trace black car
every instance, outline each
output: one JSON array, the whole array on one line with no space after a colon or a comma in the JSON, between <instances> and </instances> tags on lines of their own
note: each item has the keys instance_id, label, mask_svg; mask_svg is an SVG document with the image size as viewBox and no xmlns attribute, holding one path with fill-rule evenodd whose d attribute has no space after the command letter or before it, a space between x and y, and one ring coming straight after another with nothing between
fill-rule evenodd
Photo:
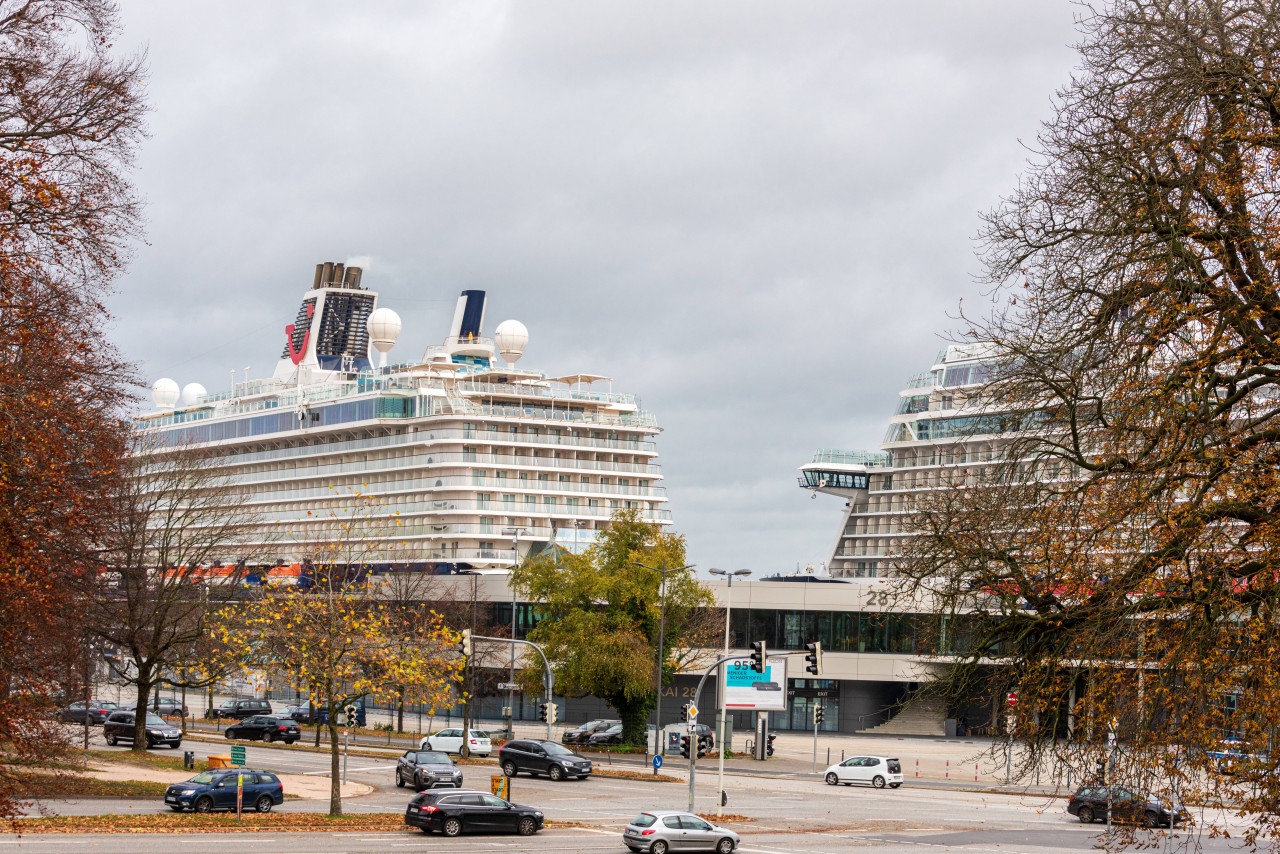
<instances>
[{"instance_id":1,"label":"black car","mask_svg":"<svg viewBox=\"0 0 1280 854\"><path fill-rule=\"evenodd\" d=\"M306 724L327 722L328 718L327 710L322 708L316 708L313 713L310 704L287 706L281 716L291 718L299 723Z\"/></svg>"},{"instance_id":2,"label":"black car","mask_svg":"<svg viewBox=\"0 0 1280 854\"><path fill-rule=\"evenodd\" d=\"M432 790L420 793L409 803L405 815L405 824L421 829L425 833L440 832L449 837L456 836L463 832L514 832L527 837L542 829L544 821L542 812L531 807L514 804L489 793L474 791L445 792Z\"/></svg>"},{"instance_id":3,"label":"black car","mask_svg":"<svg viewBox=\"0 0 1280 854\"><path fill-rule=\"evenodd\" d=\"M566 731L562 737L563 744L578 744L585 743L590 736L622 722L615 719L597 719L585 723L573 729Z\"/></svg>"},{"instance_id":4,"label":"black car","mask_svg":"<svg viewBox=\"0 0 1280 854\"><path fill-rule=\"evenodd\" d=\"M245 769L211 770L200 773L189 780L168 786L165 796L165 804L178 813L186 809L204 813L222 809L231 810L236 809L237 789L243 784L242 803L245 809L252 808L261 813L270 812L273 807L283 803L284 797L281 781L273 772Z\"/></svg>"},{"instance_id":5,"label":"black car","mask_svg":"<svg viewBox=\"0 0 1280 854\"><path fill-rule=\"evenodd\" d=\"M589 736L586 741L587 747L599 747L611 745L618 745L622 743L623 733L623 725L619 722L612 725Z\"/></svg>"},{"instance_id":6,"label":"black car","mask_svg":"<svg viewBox=\"0 0 1280 854\"><path fill-rule=\"evenodd\" d=\"M88 716L88 723L95 725L100 725L104 723L110 714L118 708L117 703L90 700L88 706L82 701L74 703L58 711L58 717L63 721L79 723L83 724Z\"/></svg>"},{"instance_id":7,"label":"black car","mask_svg":"<svg viewBox=\"0 0 1280 854\"><path fill-rule=\"evenodd\" d=\"M408 750L398 759L396 770L396 786L401 787L411 785L418 790L429 789L437 785L449 785L460 789L464 777L448 754L440 751L418 750Z\"/></svg>"},{"instance_id":8,"label":"black car","mask_svg":"<svg viewBox=\"0 0 1280 854\"><path fill-rule=\"evenodd\" d=\"M699 740L700 746L704 749L710 749L715 747L715 733L711 726L704 724L696 724L693 728Z\"/></svg>"},{"instance_id":9,"label":"black car","mask_svg":"<svg viewBox=\"0 0 1280 854\"><path fill-rule=\"evenodd\" d=\"M1106 819L1110 801L1113 821L1140 824L1146 827L1171 826L1189 816L1187 812L1180 804L1173 804L1148 794L1141 794L1120 786L1087 785L1080 788L1068 799L1067 812L1074 815L1084 824Z\"/></svg>"},{"instance_id":10,"label":"black car","mask_svg":"<svg viewBox=\"0 0 1280 854\"><path fill-rule=\"evenodd\" d=\"M211 719L224 719L229 718L242 719L257 715L270 715L273 711L271 704L266 700L237 699L224 701L219 707L208 710L205 716Z\"/></svg>"},{"instance_id":11,"label":"black car","mask_svg":"<svg viewBox=\"0 0 1280 854\"><path fill-rule=\"evenodd\" d=\"M147 713L145 735L148 748L155 747L163 744L175 749L181 746L182 731L153 713ZM110 714L103 725L103 735L108 744L114 746L120 741L134 741L135 711L115 711Z\"/></svg>"},{"instance_id":12,"label":"black car","mask_svg":"<svg viewBox=\"0 0 1280 854\"><path fill-rule=\"evenodd\" d=\"M225 737L229 739L237 738L270 742L278 740L291 744L298 740L301 735L297 722L292 719L270 715L256 715L226 728Z\"/></svg>"},{"instance_id":13,"label":"black car","mask_svg":"<svg viewBox=\"0 0 1280 854\"><path fill-rule=\"evenodd\" d=\"M535 775L546 775L556 782L570 777L584 779L592 773L592 762L554 741L517 739L507 743L499 750L499 763L506 777L515 777L520 771Z\"/></svg>"}]
</instances>

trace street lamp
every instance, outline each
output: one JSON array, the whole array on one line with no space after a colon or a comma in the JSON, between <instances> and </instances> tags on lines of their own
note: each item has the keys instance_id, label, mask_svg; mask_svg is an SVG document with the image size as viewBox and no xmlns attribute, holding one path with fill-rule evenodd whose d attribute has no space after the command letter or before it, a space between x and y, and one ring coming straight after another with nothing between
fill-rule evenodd
<instances>
[{"instance_id":1,"label":"street lamp","mask_svg":"<svg viewBox=\"0 0 1280 854\"><path fill-rule=\"evenodd\" d=\"M718 789L721 795L717 803L717 815L721 815L725 800L723 785L723 780L725 745L725 727L727 691L726 669L723 663L720 668L719 697L720 702L719 729L717 740L719 759L719 778ZM726 607L723 657L728 658L730 634L730 621L732 601L732 585L735 577L745 577L751 575L752 571L748 569L728 570L710 567L709 574L723 576L727 579L728 589L726 600Z\"/></svg>"},{"instance_id":2,"label":"street lamp","mask_svg":"<svg viewBox=\"0 0 1280 854\"><path fill-rule=\"evenodd\" d=\"M508 527L502 529L502 533L512 536L513 548L513 563L509 583L512 599L510 668L508 694L508 708L510 712L507 722L507 737L510 741L514 736L514 698L516 643L516 589L514 583L514 574L519 564L519 537L528 531L527 527Z\"/></svg>"},{"instance_id":3,"label":"street lamp","mask_svg":"<svg viewBox=\"0 0 1280 854\"><path fill-rule=\"evenodd\" d=\"M661 577L661 594L659 639L657 659L656 699L655 708L655 736L658 743L655 748L655 754L662 754L661 721L660 713L661 707L662 686L661 682L665 655L665 620L666 582L668 574L682 572L693 568L693 564L675 568L661 568L652 566L633 560L633 565L660 573ZM647 734L646 736L646 753L647 751Z\"/></svg>"}]
</instances>

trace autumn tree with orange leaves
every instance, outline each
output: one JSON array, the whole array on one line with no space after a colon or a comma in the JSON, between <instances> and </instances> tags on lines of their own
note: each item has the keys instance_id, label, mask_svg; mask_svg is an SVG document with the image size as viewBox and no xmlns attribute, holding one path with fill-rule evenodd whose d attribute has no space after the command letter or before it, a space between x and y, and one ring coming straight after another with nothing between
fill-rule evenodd
<instances>
[{"instance_id":1,"label":"autumn tree with orange leaves","mask_svg":"<svg viewBox=\"0 0 1280 854\"><path fill-rule=\"evenodd\" d=\"M105 0L0 0L0 423L0 717L0 816L12 815L26 795L21 768L61 747L62 737L46 712L63 691L78 697L83 635L77 628L79 584L109 506L102 498L119 471L128 432L121 415L130 398L131 373L103 338L103 300L124 259L126 241L138 232L139 208L124 174L143 132L143 58L116 58L110 48L118 29L115 6Z\"/></svg>"},{"instance_id":2,"label":"autumn tree with orange leaves","mask_svg":"<svg viewBox=\"0 0 1280 854\"><path fill-rule=\"evenodd\" d=\"M1052 765L1079 780L1098 776L1192 804L1223 803L1249 823L1248 841L1273 846L1279 829L1280 643L1280 7L1271 0L1118 0L1082 7L1080 68L1043 127L1036 156L1016 190L987 217L983 251L1000 309L971 321L970 340L990 342L999 369L972 409L1006 414L1003 461L956 467L954 481L919 501L897 565L905 591L958 613L971 635L946 685L954 697L1017 690L1018 704L1001 710L1012 725L1015 766L1029 776ZM1213 814L1196 815L1205 827L1222 830Z\"/></svg>"}]
</instances>

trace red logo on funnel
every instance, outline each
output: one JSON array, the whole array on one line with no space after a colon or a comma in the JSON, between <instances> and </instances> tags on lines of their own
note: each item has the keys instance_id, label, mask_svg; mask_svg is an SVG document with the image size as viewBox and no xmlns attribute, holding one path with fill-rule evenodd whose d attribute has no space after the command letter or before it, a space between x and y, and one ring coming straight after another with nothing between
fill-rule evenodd
<instances>
[{"instance_id":1,"label":"red logo on funnel","mask_svg":"<svg viewBox=\"0 0 1280 854\"><path fill-rule=\"evenodd\" d=\"M289 324L285 327L286 339L286 346L291 360L295 365L299 365L303 358L308 346L310 329L309 323L300 347L297 351L294 350L292 340L295 329L295 324ZM307 318L311 318L314 313L314 303L306 305Z\"/></svg>"}]
</instances>

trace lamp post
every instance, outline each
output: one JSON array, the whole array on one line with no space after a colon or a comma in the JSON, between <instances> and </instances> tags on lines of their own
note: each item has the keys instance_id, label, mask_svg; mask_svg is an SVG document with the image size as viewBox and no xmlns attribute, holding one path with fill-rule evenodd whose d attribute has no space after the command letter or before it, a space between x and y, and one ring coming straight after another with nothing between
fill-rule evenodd
<instances>
[{"instance_id":1,"label":"lamp post","mask_svg":"<svg viewBox=\"0 0 1280 854\"><path fill-rule=\"evenodd\" d=\"M648 565L634 560L632 565L658 572L661 576L659 642L657 656L656 698L655 709L655 736L657 743L654 754L662 754L661 721L660 713L661 707L663 665L665 657L665 623L666 581L669 574L680 572L693 568L693 564L675 568L661 568ZM646 754L647 752L647 733L646 735Z\"/></svg>"},{"instance_id":2,"label":"lamp post","mask_svg":"<svg viewBox=\"0 0 1280 854\"><path fill-rule=\"evenodd\" d=\"M514 736L514 692L516 648L516 590L514 584L514 573L519 564L519 537L529 529L522 527L508 527L502 529L502 533L512 536L513 548L513 560L511 573L509 580L512 600L510 669L508 695L508 708L510 712L507 721L507 737L510 741ZM465 737L470 738L468 733Z\"/></svg>"},{"instance_id":3,"label":"lamp post","mask_svg":"<svg viewBox=\"0 0 1280 854\"><path fill-rule=\"evenodd\" d=\"M717 741L718 753L718 789L720 796L717 802L717 815L721 815L726 798L724 794L723 783L725 743L725 728L727 689L726 669L722 663L718 690L720 711ZM745 577L751 575L751 569L728 570L712 568L708 570L712 575L723 576L727 579L728 589L726 600L726 607L723 657L728 658L730 634L730 622L732 602L732 586L735 577Z\"/></svg>"}]
</instances>

